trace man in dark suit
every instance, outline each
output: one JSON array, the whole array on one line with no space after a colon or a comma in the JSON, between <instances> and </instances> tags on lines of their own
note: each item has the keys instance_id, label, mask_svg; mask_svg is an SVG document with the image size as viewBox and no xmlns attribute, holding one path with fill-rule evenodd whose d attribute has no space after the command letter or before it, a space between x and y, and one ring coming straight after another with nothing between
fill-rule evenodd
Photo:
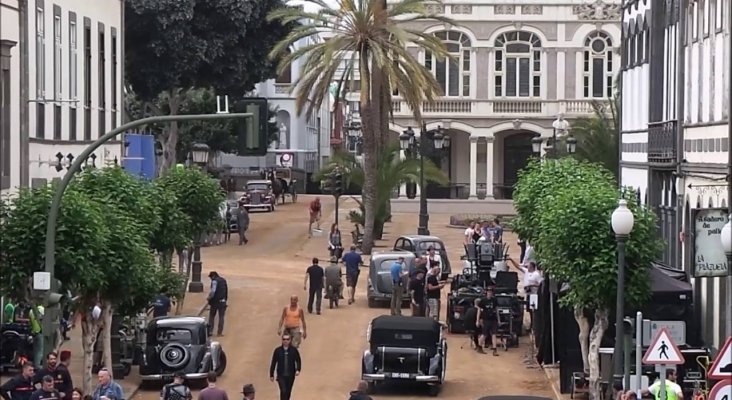
<instances>
[{"instance_id":1,"label":"man in dark suit","mask_svg":"<svg viewBox=\"0 0 732 400\"><path fill-rule=\"evenodd\" d=\"M282 335L282 345L274 349L271 362L269 374L271 382L275 380L275 369L277 373L276 379L278 383L280 392L280 400L290 400L291 393L295 378L300 372L302 367L300 355L298 349L290 345L291 339L289 334Z\"/></svg>"}]
</instances>

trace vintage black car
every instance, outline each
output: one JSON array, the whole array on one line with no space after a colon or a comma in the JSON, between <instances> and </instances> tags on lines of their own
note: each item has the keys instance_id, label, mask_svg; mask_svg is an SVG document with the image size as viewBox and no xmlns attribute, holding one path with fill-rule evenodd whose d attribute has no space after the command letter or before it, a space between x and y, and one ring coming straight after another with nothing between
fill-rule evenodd
<instances>
[{"instance_id":1,"label":"vintage black car","mask_svg":"<svg viewBox=\"0 0 732 400\"><path fill-rule=\"evenodd\" d=\"M214 371L220 376L226 368L226 356L219 342L212 341L207 332L207 324L205 319L198 317L162 317L151 320L146 328L146 344L140 363L140 376L143 381L149 381L172 380L174 372L182 372L188 380L204 380L210 371Z\"/></svg>"},{"instance_id":2,"label":"vintage black car","mask_svg":"<svg viewBox=\"0 0 732 400\"><path fill-rule=\"evenodd\" d=\"M249 180L246 185L246 192L240 197L239 201L248 211L254 209L263 209L270 212L275 211L276 197L273 190L271 181L267 180Z\"/></svg>"},{"instance_id":3,"label":"vintage black car","mask_svg":"<svg viewBox=\"0 0 732 400\"><path fill-rule=\"evenodd\" d=\"M368 383L372 391L379 382L419 382L429 385L430 394L434 396L438 394L441 386L445 381L447 350L447 342L443 336L441 324L433 319L422 317L392 316L385 315L373 319L369 326L367 336L371 347L364 352L362 360L362 379Z\"/></svg>"},{"instance_id":4,"label":"vintage black car","mask_svg":"<svg viewBox=\"0 0 732 400\"><path fill-rule=\"evenodd\" d=\"M435 251L440 257L441 275L440 280L446 280L452 272L446 249L444 243L439 237L422 235L405 235L396 239L393 249L395 251L407 251L412 253L417 257L422 257L427 255L429 247L433 247Z\"/></svg>"}]
</instances>

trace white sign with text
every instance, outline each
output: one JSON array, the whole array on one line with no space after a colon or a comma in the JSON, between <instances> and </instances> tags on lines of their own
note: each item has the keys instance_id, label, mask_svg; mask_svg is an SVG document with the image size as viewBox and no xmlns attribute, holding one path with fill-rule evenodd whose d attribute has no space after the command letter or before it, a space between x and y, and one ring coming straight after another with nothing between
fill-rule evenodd
<instances>
[{"instance_id":1,"label":"white sign with text","mask_svg":"<svg viewBox=\"0 0 732 400\"><path fill-rule=\"evenodd\" d=\"M696 210L694 226L695 265L694 272L694 277L713 277L726 276L728 267L725 254L722 248L720 237L721 230L727 221L727 211L722 209L700 209Z\"/></svg>"}]
</instances>

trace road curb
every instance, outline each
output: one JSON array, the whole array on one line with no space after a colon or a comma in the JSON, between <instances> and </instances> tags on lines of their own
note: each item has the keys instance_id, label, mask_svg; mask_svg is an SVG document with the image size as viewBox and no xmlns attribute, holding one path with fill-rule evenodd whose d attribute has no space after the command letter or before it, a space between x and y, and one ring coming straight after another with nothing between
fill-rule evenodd
<instances>
[{"instance_id":1,"label":"road curb","mask_svg":"<svg viewBox=\"0 0 732 400\"><path fill-rule=\"evenodd\" d=\"M557 383L549 373L547 369L548 368L546 368L542 366L541 368L550 384L556 400L563 400L564 398L561 393L561 389L557 386Z\"/></svg>"},{"instance_id":2,"label":"road curb","mask_svg":"<svg viewBox=\"0 0 732 400\"><path fill-rule=\"evenodd\" d=\"M130 399L134 398L142 389L142 381L131 393L127 398ZM204 303L200 308L196 314L199 317L203 315L208 305ZM560 400L562 399L557 399Z\"/></svg>"}]
</instances>

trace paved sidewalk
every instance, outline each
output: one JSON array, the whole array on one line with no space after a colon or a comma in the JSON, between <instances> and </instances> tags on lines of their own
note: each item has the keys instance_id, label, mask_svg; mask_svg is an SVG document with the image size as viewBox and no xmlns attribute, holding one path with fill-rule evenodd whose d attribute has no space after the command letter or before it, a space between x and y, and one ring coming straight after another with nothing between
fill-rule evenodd
<instances>
[{"instance_id":1,"label":"paved sidewalk","mask_svg":"<svg viewBox=\"0 0 732 400\"><path fill-rule=\"evenodd\" d=\"M81 327L77 327L69 332L69 340L62 345L61 350L67 350L71 351L71 360L69 368L74 386L77 387L82 387L83 361L83 353L81 331ZM198 315L205 304L205 293L187 293L182 312L182 315ZM137 368L134 365L131 372L127 377L122 378L118 377L115 379L122 387L125 394L128 398L132 398L134 394L138 389L141 382ZM4 383L17 373L9 372L0 377L0 382ZM96 384L96 377L91 380Z\"/></svg>"}]
</instances>

